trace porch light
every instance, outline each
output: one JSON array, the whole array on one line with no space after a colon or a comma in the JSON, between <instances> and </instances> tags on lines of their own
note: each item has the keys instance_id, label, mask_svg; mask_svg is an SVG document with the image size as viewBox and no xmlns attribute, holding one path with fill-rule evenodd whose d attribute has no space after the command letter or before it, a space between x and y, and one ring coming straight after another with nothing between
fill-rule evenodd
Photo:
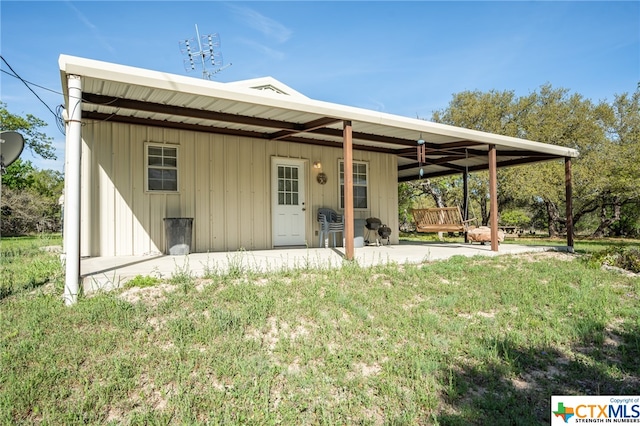
<instances>
[{"instance_id":1,"label":"porch light","mask_svg":"<svg viewBox=\"0 0 640 426\"><path fill-rule=\"evenodd\" d=\"M322 165L320 161L317 161L313 163L313 168L318 169L322 169Z\"/></svg>"}]
</instances>

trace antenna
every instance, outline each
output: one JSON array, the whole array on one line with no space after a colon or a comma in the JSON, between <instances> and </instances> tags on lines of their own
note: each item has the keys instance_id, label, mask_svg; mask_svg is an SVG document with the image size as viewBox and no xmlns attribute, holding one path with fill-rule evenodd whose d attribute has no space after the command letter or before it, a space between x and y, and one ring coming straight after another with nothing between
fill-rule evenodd
<instances>
[{"instance_id":1,"label":"antenna","mask_svg":"<svg viewBox=\"0 0 640 426\"><path fill-rule=\"evenodd\" d=\"M212 76L232 65L231 63L223 67L223 58L220 49L220 36L216 33L200 36L197 24L195 25L196 33L196 39L187 39L179 41L180 52L188 57L184 59L184 65L187 72L193 71L200 66L202 69L202 78L210 80ZM207 69L208 66L220 68L211 71Z\"/></svg>"}]
</instances>

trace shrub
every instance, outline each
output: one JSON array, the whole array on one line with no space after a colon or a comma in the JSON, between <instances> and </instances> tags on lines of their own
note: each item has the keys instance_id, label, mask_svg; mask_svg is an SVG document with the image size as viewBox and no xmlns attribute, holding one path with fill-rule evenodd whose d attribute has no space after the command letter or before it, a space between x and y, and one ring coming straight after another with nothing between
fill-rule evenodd
<instances>
[{"instance_id":1,"label":"shrub","mask_svg":"<svg viewBox=\"0 0 640 426\"><path fill-rule=\"evenodd\" d=\"M154 286L160 283L161 281L158 277L149 276L137 275L126 283L124 287L127 288L137 287L141 288Z\"/></svg>"},{"instance_id":2,"label":"shrub","mask_svg":"<svg viewBox=\"0 0 640 426\"><path fill-rule=\"evenodd\" d=\"M3 188L2 196L3 200L1 211L1 232L3 236L11 236L26 235L34 233L45 233L58 232L60 229L60 208L55 198L42 196L31 190L17 190L9 188Z\"/></svg>"},{"instance_id":3,"label":"shrub","mask_svg":"<svg viewBox=\"0 0 640 426\"><path fill-rule=\"evenodd\" d=\"M516 226L522 228L527 228L531 222L530 218L524 211L520 210L510 210L506 211L500 215L500 220L503 225L508 226Z\"/></svg>"},{"instance_id":4,"label":"shrub","mask_svg":"<svg viewBox=\"0 0 640 426\"><path fill-rule=\"evenodd\" d=\"M607 249L594 253L587 257L588 262L595 265L600 266L604 265L616 267L636 273L640 273L640 247L609 247Z\"/></svg>"}]
</instances>

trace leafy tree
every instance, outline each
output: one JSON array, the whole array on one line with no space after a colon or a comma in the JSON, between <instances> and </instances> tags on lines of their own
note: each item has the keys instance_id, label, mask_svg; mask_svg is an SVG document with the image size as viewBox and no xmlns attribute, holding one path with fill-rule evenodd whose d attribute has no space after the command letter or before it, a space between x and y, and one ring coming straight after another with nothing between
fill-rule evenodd
<instances>
[{"instance_id":1,"label":"leafy tree","mask_svg":"<svg viewBox=\"0 0 640 426\"><path fill-rule=\"evenodd\" d=\"M433 112L432 121L444 123L466 128L516 137L522 136L518 124L519 119L526 111L526 104L519 105L513 91L501 91L493 90L486 93L478 91L465 91L455 95L447 109ZM476 172L469 175L469 193L470 217L475 216L482 225L487 225L490 221L488 172ZM499 195L499 211L508 201L507 192L501 191ZM462 182L457 188L449 188L455 192L459 192L456 197L463 206Z\"/></svg>"},{"instance_id":2,"label":"leafy tree","mask_svg":"<svg viewBox=\"0 0 640 426\"><path fill-rule=\"evenodd\" d=\"M469 91L455 94L447 109L433 113L433 121L579 149L580 156L573 161L574 187L574 223L596 212L600 215L600 225L594 235L602 235L620 221L624 212L636 211L625 206L639 201L639 190L640 132L639 93L618 95L611 105L602 102L595 104L578 94L570 94L567 89L556 89L544 84L540 89L526 96L516 98L512 91L491 91L487 93ZM562 160L499 169L498 209L527 207L535 224L540 212L544 212L549 233L553 237L563 232L566 220L564 216L565 204L564 167ZM474 173L470 183L470 199L481 211L483 225L488 222L488 188L486 173ZM455 185L445 184L446 192L442 197L449 198L459 190Z\"/></svg>"},{"instance_id":3,"label":"leafy tree","mask_svg":"<svg viewBox=\"0 0 640 426\"><path fill-rule=\"evenodd\" d=\"M31 114L27 114L23 117L10 113L4 103L0 102L0 131L17 131L21 133L25 139L25 147L35 154L45 159L56 159L53 143L53 138L49 137L39 129L48 125L42 120L37 118Z\"/></svg>"},{"instance_id":4,"label":"leafy tree","mask_svg":"<svg viewBox=\"0 0 640 426\"><path fill-rule=\"evenodd\" d=\"M501 221L503 225L508 226L513 226L521 228L525 228L529 226L531 219L526 212L520 209L512 209L507 211L506 211L501 214Z\"/></svg>"},{"instance_id":5,"label":"leafy tree","mask_svg":"<svg viewBox=\"0 0 640 426\"><path fill-rule=\"evenodd\" d=\"M5 236L12 236L29 234L35 232L56 232L60 230L61 221L60 218L60 210L56 199L49 197L43 197L31 190L22 191L9 188L5 190L3 187L2 198L2 207L0 210L2 215L1 228L0 232Z\"/></svg>"},{"instance_id":6,"label":"leafy tree","mask_svg":"<svg viewBox=\"0 0 640 426\"><path fill-rule=\"evenodd\" d=\"M592 236L600 237L613 232L619 235L633 234L636 228L633 224L638 222L637 210L627 205L637 205L640 200L640 189L637 183L640 179L638 164L640 160L640 92L633 95L616 95L613 102L609 104L602 102L597 107L597 122L605 136L599 143L582 147L579 163L582 166L575 171L576 181L581 183L576 199L577 208L574 216L576 221L588 215L597 215L598 225ZM626 225L621 227L621 220ZM630 214L632 217L623 217Z\"/></svg>"},{"instance_id":7,"label":"leafy tree","mask_svg":"<svg viewBox=\"0 0 640 426\"><path fill-rule=\"evenodd\" d=\"M37 170L30 161L23 161L20 157L12 164L6 168L5 172L2 176L2 182L3 188L9 188L19 190L30 188L33 184L34 174Z\"/></svg>"},{"instance_id":8,"label":"leafy tree","mask_svg":"<svg viewBox=\"0 0 640 426\"><path fill-rule=\"evenodd\" d=\"M64 179L60 172L52 170L40 170L33 166L31 162L18 159L6 169L6 173L2 177L2 216L1 229L2 235L21 235L36 232L54 232L59 230L61 225L60 208L58 201L64 186Z\"/></svg>"},{"instance_id":9,"label":"leafy tree","mask_svg":"<svg viewBox=\"0 0 640 426\"><path fill-rule=\"evenodd\" d=\"M34 232L49 232L59 230L61 221L58 200L62 192L64 184L63 176L60 172L52 170L39 170L29 161L18 159L8 167L2 177L2 198L0 232L4 235L19 235ZM0 123L2 131L7 130L17 131L25 137L26 147L35 154L47 159L54 159L55 155L52 144L52 140L38 129L46 125L43 121L29 114L25 117L16 116L8 112L4 104L0 103Z\"/></svg>"}]
</instances>

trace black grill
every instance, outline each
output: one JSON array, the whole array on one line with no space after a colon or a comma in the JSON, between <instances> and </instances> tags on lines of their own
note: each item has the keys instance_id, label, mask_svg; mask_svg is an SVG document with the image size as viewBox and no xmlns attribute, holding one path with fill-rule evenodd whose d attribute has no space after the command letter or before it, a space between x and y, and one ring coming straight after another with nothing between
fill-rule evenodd
<instances>
[{"instance_id":1,"label":"black grill","mask_svg":"<svg viewBox=\"0 0 640 426\"><path fill-rule=\"evenodd\" d=\"M390 244L389 238L391 234L391 229L387 225L383 225L381 220L378 218L372 217L366 219L366 223L365 226L367 230L367 235L365 241L368 245L371 242L369 238L371 232L373 232L375 239L376 246L380 244L378 238L379 237L384 240L385 239L387 240L387 244Z\"/></svg>"}]
</instances>

